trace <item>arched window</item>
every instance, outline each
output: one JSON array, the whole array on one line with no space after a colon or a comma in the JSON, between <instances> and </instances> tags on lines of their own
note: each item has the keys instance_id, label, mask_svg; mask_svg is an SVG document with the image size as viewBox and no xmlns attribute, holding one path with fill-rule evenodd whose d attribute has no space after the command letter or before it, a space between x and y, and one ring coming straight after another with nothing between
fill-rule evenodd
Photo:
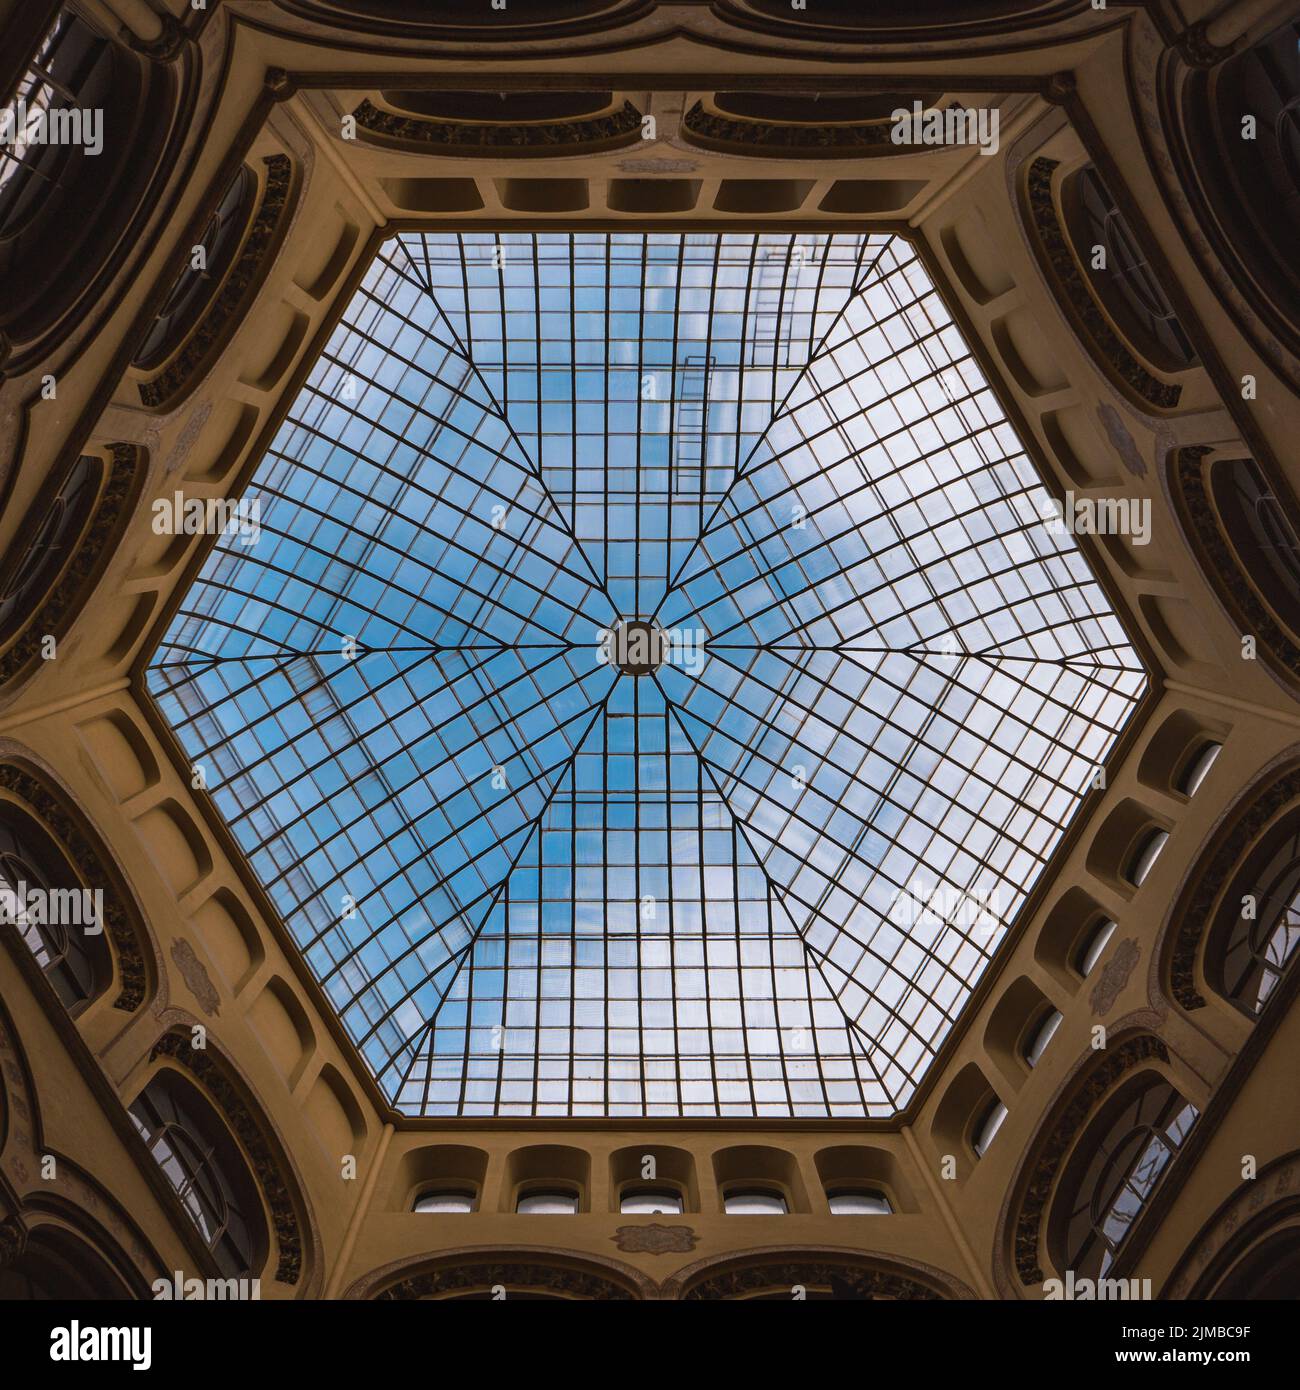
<instances>
[{"instance_id":1,"label":"arched window","mask_svg":"<svg viewBox=\"0 0 1300 1390\"><path fill-rule=\"evenodd\" d=\"M684 1208L682 1194L671 1190L651 1189L635 1189L623 1192L620 1202L620 1212L624 1214L648 1215L653 1214L682 1215Z\"/></svg>"},{"instance_id":2,"label":"arched window","mask_svg":"<svg viewBox=\"0 0 1300 1390\"><path fill-rule=\"evenodd\" d=\"M106 987L111 977L112 960L93 892L86 889L51 838L33 820L10 803L0 801L0 931L15 927L68 1012L76 1015Z\"/></svg>"},{"instance_id":3,"label":"arched window","mask_svg":"<svg viewBox=\"0 0 1300 1390\"><path fill-rule=\"evenodd\" d=\"M1277 497L1253 459L1247 457L1217 461L1209 473L1213 497L1224 530L1238 558L1273 613L1296 635L1300 637L1300 540Z\"/></svg>"},{"instance_id":4,"label":"arched window","mask_svg":"<svg viewBox=\"0 0 1300 1390\"><path fill-rule=\"evenodd\" d=\"M128 1110L136 1127L215 1260L221 1275L228 1277L251 1275L265 1242L259 1197L251 1175L236 1142L209 1103L176 1072L165 1068L157 1074Z\"/></svg>"},{"instance_id":5,"label":"arched window","mask_svg":"<svg viewBox=\"0 0 1300 1390\"><path fill-rule=\"evenodd\" d=\"M475 1209L475 1198L473 1192L449 1190L447 1191L430 1191L417 1196L412 1209L415 1213L437 1214L461 1214L472 1213Z\"/></svg>"},{"instance_id":6,"label":"arched window","mask_svg":"<svg viewBox=\"0 0 1300 1390\"><path fill-rule=\"evenodd\" d=\"M0 1263L0 1301L126 1300L132 1298L132 1291L96 1250L71 1232L51 1226L40 1226L33 1232L21 1254L10 1263Z\"/></svg>"},{"instance_id":7,"label":"arched window","mask_svg":"<svg viewBox=\"0 0 1300 1390\"><path fill-rule=\"evenodd\" d=\"M85 158L100 158L102 149L90 155L91 144L54 139L56 123L67 123L69 132L82 128L96 100L103 108L112 69L112 45L69 8L64 7L41 42L11 102L4 109L4 139L0 146L0 247L19 239L44 206L71 193Z\"/></svg>"},{"instance_id":8,"label":"arched window","mask_svg":"<svg viewBox=\"0 0 1300 1390\"><path fill-rule=\"evenodd\" d=\"M733 1189L724 1194L724 1211L728 1214L757 1215L783 1215L787 1213L788 1206L784 1195L775 1189Z\"/></svg>"},{"instance_id":9,"label":"arched window","mask_svg":"<svg viewBox=\"0 0 1300 1390\"><path fill-rule=\"evenodd\" d=\"M196 267L192 253L173 284L133 362L137 368L150 371L158 367L187 336L199 320L212 295L221 284L234 261L252 214L258 191L258 178L250 167L242 165L209 220L198 245L202 248L201 264Z\"/></svg>"},{"instance_id":10,"label":"arched window","mask_svg":"<svg viewBox=\"0 0 1300 1390\"><path fill-rule=\"evenodd\" d=\"M10 641L29 618L72 557L78 541L94 509L103 470L102 460L92 456L79 456L39 501L24 523L20 544L12 548L4 573L0 575L0 646Z\"/></svg>"},{"instance_id":11,"label":"arched window","mask_svg":"<svg viewBox=\"0 0 1300 1390\"><path fill-rule=\"evenodd\" d=\"M1063 190L1064 211L1076 255L1088 271L1091 286L1125 338L1144 357L1161 371L1179 371L1197 363L1196 353L1122 211L1094 166L1086 165L1071 178Z\"/></svg>"},{"instance_id":12,"label":"arched window","mask_svg":"<svg viewBox=\"0 0 1300 1390\"><path fill-rule=\"evenodd\" d=\"M518 1214L576 1214L579 1209L579 1198L575 1191L563 1189L537 1190L521 1194L517 1201L516 1210Z\"/></svg>"},{"instance_id":13,"label":"arched window","mask_svg":"<svg viewBox=\"0 0 1300 1390\"><path fill-rule=\"evenodd\" d=\"M1296 960L1300 938L1300 815L1291 817L1263 842L1225 899L1235 917L1224 941L1218 969L1225 995L1252 1018L1262 1012L1283 976Z\"/></svg>"},{"instance_id":14,"label":"arched window","mask_svg":"<svg viewBox=\"0 0 1300 1390\"><path fill-rule=\"evenodd\" d=\"M1117 1096L1086 1131L1061 1187L1053 1224L1060 1234L1059 1268L1073 1270L1076 1276L1094 1279L1105 1276L1199 1115L1165 1079L1149 1074Z\"/></svg>"},{"instance_id":15,"label":"arched window","mask_svg":"<svg viewBox=\"0 0 1300 1390\"><path fill-rule=\"evenodd\" d=\"M886 1194L874 1189L843 1189L828 1194L828 1202L831 1213L837 1215L892 1215L893 1209Z\"/></svg>"},{"instance_id":16,"label":"arched window","mask_svg":"<svg viewBox=\"0 0 1300 1390\"><path fill-rule=\"evenodd\" d=\"M1292 19L1257 43L1231 56L1213 72L1195 73L1189 78L1184 105L1187 140L1197 153L1192 169L1212 212L1217 244L1244 274L1240 278L1266 316L1274 319L1280 310L1293 336L1300 325L1300 298L1295 275L1295 247L1300 235L1300 20Z\"/></svg>"},{"instance_id":17,"label":"arched window","mask_svg":"<svg viewBox=\"0 0 1300 1390\"><path fill-rule=\"evenodd\" d=\"M114 246L140 208L144 190L158 169L157 154L171 130L168 108L173 102L170 77L101 31L69 5L64 5L34 52L11 100L0 115L0 278L7 290L0 302L0 326L16 343L33 344L73 306L104 266L104 253Z\"/></svg>"}]
</instances>

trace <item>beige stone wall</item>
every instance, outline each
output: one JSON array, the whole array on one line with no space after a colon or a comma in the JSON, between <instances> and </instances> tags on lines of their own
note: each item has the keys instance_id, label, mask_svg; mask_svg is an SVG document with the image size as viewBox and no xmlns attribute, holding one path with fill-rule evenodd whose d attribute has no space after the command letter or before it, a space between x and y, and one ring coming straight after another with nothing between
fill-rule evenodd
<instances>
[{"instance_id":1,"label":"beige stone wall","mask_svg":"<svg viewBox=\"0 0 1300 1390\"><path fill-rule=\"evenodd\" d=\"M1169 1049L1165 1072L1214 1121L1135 1270L1163 1286L1211 1216L1241 1186L1244 1153L1263 1167L1300 1147L1300 1115L1275 1101L1300 1036L1294 1010L1240 1074L1250 1025L1217 996L1193 1014L1169 998L1158 960L1173 903L1226 812L1267 766L1300 749L1297 689L1241 654L1241 636L1176 518L1165 471L1174 450L1197 446L1254 457L1300 492L1300 402L1195 254L1152 149L1155 72L1186 64L1153 5L1085 12L1021 30L900 48L886 38L845 48L742 28L704 5L661 5L623 30L508 43L437 44L381 35L350 38L279 5L225 0L170 62L190 107L152 210L97 303L40 363L0 381L0 555L17 542L41 482L63 457L131 443L147 461L138 501L103 575L51 661L0 693L0 754L33 764L81 810L120 867L149 930L155 989L129 1018L105 994L69 1025L13 950L0 953L0 991L22 1081L7 1067L0 1198L24 1210L40 1188L32 1155L56 1151L70 1209L93 1210L86 1183L110 1195L108 1225L145 1277L193 1264L192 1236L132 1147L120 1115L161 1062L150 1051L168 1028L201 1023L266 1119L297 1190L306 1273L292 1286L264 1273L263 1296L343 1295L445 1252L559 1250L640 1271L653 1288L698 1262L770 1247L864 1251L975 1296L1038 1297L1014 1276L1008 1225L1042 1131L1069 1082L1094 1058L1094 1029L1155 1032ZM202 538L153 535L148 502L179 488L199 497L238 495L381 233L394 226L892 228L918 242L1022 436L1057 492L1151 501L1152 543L1082 542L1152 667L1152 692L1112 765L901 1123L394 1122L140 691L142 656L202 558ZM1140 409L1077 331L1043 262L1027 210L1026 171L1040 157L1070 169L1092 158L1123 194L1203 364L1174 375L1183 393L1174 410ZM989 159L971 148L766 157L701 148L682 135L683 114L721 89L912 89L899 72L1002 116L1001 150ZM598 81L656 122L657 140L592 153L468 158L340 137L342 118L391 84L478 87L488 74L505 90ZM146 407L130 353L238 161L290 160L291 196L259 288L217 355L164 411ZM689 1197L680 1250L631 1249L650 1219L619 1216L616 1154L674 1151ZM585 1175L582 1213L569 1219L519 1216L512 1209L531 1146L561 1146ZM792 1202L787 1217L724 1217L718 1192L730 1149L767 1148ZM817 1155L859 1145L895 1201L890 1218L831 1217ZM1119 922L1106 967L1084 982L1063 966L1063 924L1082 894ZM442 1219L408 1211L421 1182L444 1172L452 1144L474 1152L481 1209ZM1172 836L1150 879L1134 891L1116 873L1124 828L1138 816L1165 826ZM1215 43L1267 33L1288 5L1184 4L1189 18L1211 17ZM1171 758L1189 729L1223 740L1225 752L1192 800L1171 790ZM981 1161L962 1138L963 1097L983 1087L1010 1106L1003 1132ZM1031 1072L1006 1044L1032 1003L1051 1003L1065 1019L1042 1063ZM86 10L150 32L146 6L124 0L95 0ZM1239 381L1255 374L1258 399L1243 402ZM43 375L56 377L56 399L42 399Z\"/></svg>"}]
</instances>

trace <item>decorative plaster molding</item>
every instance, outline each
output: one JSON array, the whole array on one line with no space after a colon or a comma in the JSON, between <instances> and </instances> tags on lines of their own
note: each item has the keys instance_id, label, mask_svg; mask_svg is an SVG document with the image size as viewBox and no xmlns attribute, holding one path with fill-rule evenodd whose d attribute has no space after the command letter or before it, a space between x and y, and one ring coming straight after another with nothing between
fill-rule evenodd
<instances>
[{"instance_id":1,"label":"decorative plaster molding","mask_svg":"<svg viewBox=\"0 0 1300 1390\"><path fill-rule=\"evenodd\" d=\"M1090 1008L1094 1016L1103 1017L1110 1011L1129 980L1141 957L1141 951L1135 938L1127 938L1119 943L1103 970L1089 997Z\"/></svg>"},{"instance_id":2,"label":"decorative plaster molding","mask_svg":"<svg viewBox=\"0 0 1300 1390\"><path fill-rule=\"evenodd\" d=\"M188 940L181 938L174 941L170 955L185 983L205 1014L209 1016L218 1015L220 1011L220 997L206 969Z\"/></svg>"},{"instance_id":3,"label":"decorative plaster molding","mask_svg":"<svg viewBox=\"0 0 1300 1390\"><path fill-rule=\"evenodd\" d=\"M366 98L353 113L359 128L380 136L423 146L436 146L442 154L484 155L497 151L513 153L581 152L625 144L640 138L642 114L626 99L620 110L586 118L565 121L481 122L441 121L405 116L376 107Z\"/></svg>"},{"instance_id":4,"label":"decorative plaster molding","mask_svg":"<svg viewBox=\"0 0 1300 1390\"><path fill-rule=\"evenodd\" d=\"M701 1240L689 1226L671 1227L656 1223L644 1225L627 1225L619 1227L612 1239L619 1250L628 1253L690 1253Z\"/></svg>"}]
</instances>

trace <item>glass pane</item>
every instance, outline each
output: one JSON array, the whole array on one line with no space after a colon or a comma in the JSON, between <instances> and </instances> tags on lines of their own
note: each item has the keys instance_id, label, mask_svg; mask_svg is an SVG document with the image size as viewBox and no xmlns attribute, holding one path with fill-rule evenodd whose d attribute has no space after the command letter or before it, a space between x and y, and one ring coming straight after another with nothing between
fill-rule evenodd
<instances>
[{"instance_id":1,"label":"glass pane","mask_svg":"<svg viewBox=\"0 0 1300 1390\"><path fill-rule=\"evenodd\" d=\"M256 547L222 536L152 659L147 684L337 1013L393 1105L407 1115L890 1116L908 1101L1044 867L1147 682L1142 667L1070 534L1043 525L1046 491L911 245L887 234L464 233L405 233L383 246L254 476L262 530Z\"/></svg>"}]
</instances>

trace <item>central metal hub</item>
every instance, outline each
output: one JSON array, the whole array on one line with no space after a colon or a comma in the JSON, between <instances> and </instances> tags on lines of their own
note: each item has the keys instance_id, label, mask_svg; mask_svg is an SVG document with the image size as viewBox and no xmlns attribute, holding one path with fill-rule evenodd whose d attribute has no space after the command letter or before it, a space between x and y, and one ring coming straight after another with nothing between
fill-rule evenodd
<instances>
[{"instance_id":1,"label":"central metal hub","mask_svg":"<svg viewBox=\"0 0 1300 1390\"><path fill-rule=\"evenodd\" d=\"M650 675L661 667L667 655L667 639L662 629L653 620L623 619L604 635L605 660L624 674L635 676Z\"/></svg>"}]
</instances>

